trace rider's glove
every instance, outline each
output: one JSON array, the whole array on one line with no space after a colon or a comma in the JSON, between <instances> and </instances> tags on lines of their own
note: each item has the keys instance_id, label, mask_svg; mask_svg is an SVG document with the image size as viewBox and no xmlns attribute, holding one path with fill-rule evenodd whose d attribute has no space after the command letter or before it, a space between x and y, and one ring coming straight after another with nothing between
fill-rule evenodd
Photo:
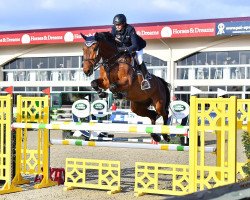
<instances>
[{"instance_id":1,"label":"rider's glove","mask_svg":"<svg viewBox=\"0 0 250 200\"><path fill-rule=\"evenodd\" d=\"M126 47L118 47L118 52L122 52L120 53L124 52L128 52L128 48Z\"/></svg>"}]
</instances>

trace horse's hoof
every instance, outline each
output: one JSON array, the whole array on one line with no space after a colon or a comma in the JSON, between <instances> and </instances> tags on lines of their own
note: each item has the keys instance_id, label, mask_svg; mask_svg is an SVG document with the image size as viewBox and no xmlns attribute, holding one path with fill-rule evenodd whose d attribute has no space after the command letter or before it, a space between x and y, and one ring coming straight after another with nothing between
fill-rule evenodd
<instances>
[{"instance_id":1,"label":"horse's hoof","mask_svg":"<svg viewBox=\"0 0 250 200\"><path fill-rule=\"evenodd\" d=\"M165 134L162 135L164 139L166 142L170 142L170 140L171 140L169 135Z\"/></svg>"},{"instance_id":2,"label":"horse's hoof","mask_svg":"<svg viewBox=\"0 0 250 200\"><path fill-rule=\"evenodd\" d=\"M101 98L106 98L108 95L108 93L104 92L102 92L97 95Z\"/></svg>"},{"instance_id":3,"label":"horse's hoof","mask_svg":"<svg viewBox=\"0 0 250 200\"><path fill-rule=\"evenodd\" d=\"M114 99L122 99L123 97L124 96L120 93L114 93L113 96Z\"/></svg>"},{"instance_id":4,"label":"horse's hoof","mask_svg":"<svg viewBox=\"0 0 250 200\"><path fill-rule=\"evenodd\" d=\"M161 136L155 133L151 133L151 136L155 142L160 142L161 140Z\"/></svg>"},{"instance_id":5,"label":"horse's hoof","mask_svg":"<svg viewBox=\"0 0 250 200\"><path fill-rule=\"evenodd\" d=\"M113 82L110 86L110 88L109 88L111 92L115 90L115 88L116 90L118 86L114 83Z\"/></svg>"}]
</instances>

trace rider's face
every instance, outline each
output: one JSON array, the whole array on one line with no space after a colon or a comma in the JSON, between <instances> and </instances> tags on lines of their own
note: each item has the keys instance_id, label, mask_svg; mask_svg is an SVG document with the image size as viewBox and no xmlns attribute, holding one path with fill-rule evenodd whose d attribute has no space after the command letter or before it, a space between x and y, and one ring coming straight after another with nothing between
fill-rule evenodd
<instances>
[{"instance_id":1,"label":"rider's face","mask_svg":"<svg viewBox=\"0 0 250 200\"><path fill-rule=\"evenodd\" d=\"M124 25L125 24L116 24L115 26L117 31L121 31L123 29Z\"/></svg>"}]
</instances>

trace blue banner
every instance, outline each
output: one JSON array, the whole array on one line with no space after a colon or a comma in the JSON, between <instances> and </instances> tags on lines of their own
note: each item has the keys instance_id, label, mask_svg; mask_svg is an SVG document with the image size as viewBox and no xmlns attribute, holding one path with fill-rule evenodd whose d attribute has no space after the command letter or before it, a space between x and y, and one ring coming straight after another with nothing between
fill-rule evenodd
<instances>
[{"instance_id":1,"label":"blue banner","mask_svg":"<svg viewBox=\"0 0 250 200\"><path fill-rule=\"evenodd\" d=\"M240 22L225 22L217 23L216 26L216 35L237 35L250 34L250 21L244 21Z\"/></svg>"}]
</instances>

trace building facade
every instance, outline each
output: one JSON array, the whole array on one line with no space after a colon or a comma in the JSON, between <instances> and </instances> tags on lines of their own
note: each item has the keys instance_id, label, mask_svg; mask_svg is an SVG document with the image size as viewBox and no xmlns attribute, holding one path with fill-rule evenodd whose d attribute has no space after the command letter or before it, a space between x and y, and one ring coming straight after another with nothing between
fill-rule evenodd
<instances>
[{"instance_id":1,"label":"building facade","mask_svg":"<svg viewBox=\"0 0 250 200\"><path fill-rule=\"evenodd\" d=\"M203 92L198 96L207 97L216 97L218 88L227 91L228 95L236 95L241 98L250 98L250 17L242 17L240 18L232 18L186 21L133 24L135 26L137 33L147 41L147 46L144 50L144 59L150 72L163 78L172 85L171 95L188 102L192 86L201 90ZM14 88L14 98L19 94L23 94L33 96L38 96L42 94L42 90L48 87L51 89L52 105L70 105L77 95L84 98L85 96L92 100L98 97L90 88L90 82L100 74L98 70L90 77L86 77L82 71L82 63L83 59L82 46L83 40L80 35L81 32L86 35L91 35L97 32L110 31L111 26L97 26L95 27L80 27L53 29L46 29L0 32L0 81L1 92L5 94L4 89L10 86ZM129 105L125 101L124 106Z\"/></svg>"}]
</instances>

